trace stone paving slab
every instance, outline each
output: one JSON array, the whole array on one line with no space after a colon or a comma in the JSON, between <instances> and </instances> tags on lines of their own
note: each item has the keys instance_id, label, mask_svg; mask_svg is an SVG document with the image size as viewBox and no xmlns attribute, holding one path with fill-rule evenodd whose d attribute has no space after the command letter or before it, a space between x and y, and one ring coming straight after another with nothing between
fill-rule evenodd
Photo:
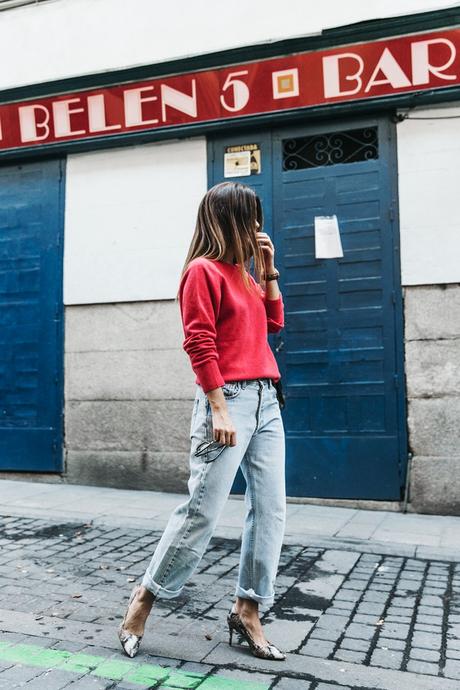
<instances>
[{"instance_id":1,"label":"stone paving slab","mask_svg":"<svg viewBox=\"0 0 460 690\"><path fill-rule=\"evenodd\" d=\"M240 540L214 537L197 569L178 598L157 601L148 622L141 653L132 660L123 655L116 634L131 588L141 577L162 532L89 521L58 521L4 514L0 520L0 688L22 687L46 690L100 688L114 689L196 687L212 690L336 690L457 690L460 686L460 564L454 561L333 548L328 540L321 545L283 544L274 605L260 612L268 638L287 652L286 662L271 662L253 657L241 639L229 647L226 620L235 587L240 547Z\"/></svg>"}]
</instances>

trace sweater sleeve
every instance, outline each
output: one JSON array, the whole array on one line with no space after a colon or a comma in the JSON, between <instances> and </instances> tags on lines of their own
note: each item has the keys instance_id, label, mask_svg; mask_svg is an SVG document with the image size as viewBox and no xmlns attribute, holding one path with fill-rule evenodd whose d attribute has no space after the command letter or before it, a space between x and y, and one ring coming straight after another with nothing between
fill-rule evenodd
<instances>
[{"instance_id":1,"label":"sweater sleeve","mask_svg":"<svg viewBox=\"0 0 460 690\"><path fill-rule=\"evenodd\" d=\"M265 307L267 318L267 331L270 333L278 333L284 326L284 306L281 292L278 298L274 299L269 299L266 293L260 285L254 280L253 276L249 274L252 281L258 288Z\"/></svg>"},{"instance_id":2,"label":"sweater sleeve","mask_svg":"<svg viewBox=\"0 0 460 690\"><path fill-rule=\"evenodd\" d=\"M220 276L214 273L201 262L196 262L189 265L182 278L179 290L179 295L184 335L183 348L190 358L191 365L204 392L223 386L225 382L220 371L218 364L219 357L216 346L216 323L220 305L221 293Z\"/></svg>"},{"instance_id":3,"label":"sweater sleeve","mask_svg":"<svg viewBox=\"0 0 460 690\"><path fill-rule=\"evenodd\" d=\"M284 306L281 293L277 299L270 299L266 296L266 292L263 290L263 298L267 315L267 328L269 333L278 333L284 326Z\"/></svg>"}]
</instances>

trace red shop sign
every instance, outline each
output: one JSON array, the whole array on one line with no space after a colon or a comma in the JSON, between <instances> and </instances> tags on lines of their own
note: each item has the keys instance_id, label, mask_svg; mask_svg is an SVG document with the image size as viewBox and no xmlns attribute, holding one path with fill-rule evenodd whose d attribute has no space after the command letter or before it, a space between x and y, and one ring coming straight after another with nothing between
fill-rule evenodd
<instances>
[{"instance_id":1,"label":"red shop sign","mask_svg":"<svg viewBox=\"0 0 460 690\"><path fill-rule=\"evenodd\" d=\"M410 35L329 49L299 53L283 57L258 61L120 85L65 94L29 101L11 103L0 106L0 150L115 135L136 131L144 131L279 111L434 89L443 89L460 84L460 28Z\"/></svg>"}]
</instances>

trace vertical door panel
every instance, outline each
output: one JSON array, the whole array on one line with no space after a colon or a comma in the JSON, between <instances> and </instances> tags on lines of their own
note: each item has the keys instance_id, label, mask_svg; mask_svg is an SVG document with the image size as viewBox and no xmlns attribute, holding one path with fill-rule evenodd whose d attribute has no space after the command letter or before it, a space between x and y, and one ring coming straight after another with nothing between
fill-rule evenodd
<instances>
[{"instance_id":1,"label":"vertical door panel","mask_svg":"<svg viewBox=\"0 0 460 690\"><path fill-rule=\"evenodd\" d=\"M394 251L395 243L389 165L391 158L388 123L383 119L370 122L341 125L334 123L328 127L276 129L273 133L273 184L275 241L286 312L286 326L279 361L287 396L284 418L287 440L287 486L290 495L338 498L357 498L399 500L403 480L400 461L405 416L402 412L397 384L401 374L396 345L398 338L395 291L400 292L399 273L395 270ZM315 256L314 216L334 215L338 218L344 257L318 260ZM376 146L368 145L374 135Z\"/></svg>"},{"instance_id":2,"label":"vertical door panel","mask_svg":"<svg viewBox=\"0 0 460 690\"><path fill-rule=\"evenodd\" d=\"M18 471L61 471L62 439L63 324L62 285L63 173L63 163L57 160L0 167L0 469Z\"/></svg>"}]
</instances>

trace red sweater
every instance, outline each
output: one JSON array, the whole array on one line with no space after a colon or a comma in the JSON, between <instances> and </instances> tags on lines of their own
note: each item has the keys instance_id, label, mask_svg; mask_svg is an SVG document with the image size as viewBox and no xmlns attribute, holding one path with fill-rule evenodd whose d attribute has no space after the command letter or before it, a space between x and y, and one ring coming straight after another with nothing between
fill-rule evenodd
<instances>
[{"instance_id":1,"label":"red sweater","mask_svg":"<svg viewBox=\"0 0 460 690\"><path fill-rule=\"evenodd\" d=\"M183 348L189 356L196 378L196 383L200 384L205 392L224 385L226 381L267 377L276 381L280 379L280 373L274 356L267 339L267 333L279 332L284 326L284 308L281 294L277 299L268 299L265 292L248 272L249 279L257 288L257 293L250 294L244 284L237 265L198 256L190 262L180 282L179 297L184 335Z\"/></svg>"}]
</instances>

